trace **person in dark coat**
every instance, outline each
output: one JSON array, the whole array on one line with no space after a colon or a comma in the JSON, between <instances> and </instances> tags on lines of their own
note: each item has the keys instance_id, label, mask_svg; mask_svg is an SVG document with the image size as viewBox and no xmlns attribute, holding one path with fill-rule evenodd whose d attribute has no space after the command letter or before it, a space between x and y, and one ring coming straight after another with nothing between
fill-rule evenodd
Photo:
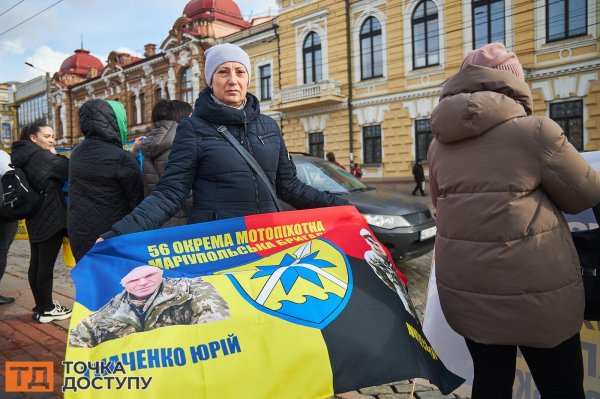
<instances>
[{"instance_id":1,"label":"person in dark coat","mask_svg":"<svg viewBox=\"0 0 600 399\"><path fill-rule=\"evenodd\" d=\"M66 233L66 205L62 187L68 176L69 161L66 157L56 154L54 147L54 134L52 128L44 124L34 123L22 129L20 140L12 143L11 159L14 166L23 170L32 188L40 194L40 204L36 213L25 221L29 236L31 254L28 275L29 282L35 302L33 318L43 323L55 320L62 320L70 317L71 311L52 299L53 275L56 259Z\"/></svg>"},{"instance_id":2,"label":"person in dark coat","mask_svg":"<svg viewBox=\"0 0 600 399\"><path fill-rule=\"evenodd\" d=\"M346 170L346 168L336 160L335 155L333 152L328 152L326 155L326 159L330 162L345 170Z\"/></svg>"},{"instance_id":3,"label":"person in dark coat","mask_svg":"<svg viewBox=\"0 0 600 399\"><path fill-rule=\"evenodd\" d=\"M19 220L7 220L0 218L0 282L6 270L8 253L18 228ZM7 152L0 150L0 177L4 175L5 172L12 169L10 166L10 156ZM15 299L11 297L0 295L0 305L13 303Z\"/></svg>"},{"instance_id":4,"label":"person in dark coat","mask_svg":"<svg viewBox=\"0 0 600 399\"><path fill-rule=\"evenodd\" d=\"M425 178L424 171L420 160L417 160L413 166L412 171L414 178L415 183L415 187L412 192L413 197L419 190L422 196L427 195L423 189L423 185Z\"/></svg>"},{"instance_id":5,"label":"person in dark coat","mask_svg":"<svg viewBox=\"0 0 600 399\"><path fill-rule=\"evenodd\" d=\"M205 52L205 76L209 87L203 90L196 101L193 115L179 124L165 172L156 189L130 214L114 225L100 240L119 235L158 228L178 211L191 190L193 191L193 205L188 224L278 211L276 205L263 181L257 177L244 159L228 141L217 131L217 127L224 126L254 158L264 171L280 198L299 209L347 204L347 200L329 193L322 192L304 184L296 177L296 170L286 148L280 129L274 120L260 113L259 99L247 92L251 71L249 57L245 51L233 44L223 44L212 47Z\"/></svg>"},{"instance_id":6,"label":"person in dark coat","mask_svg":"<svg viewBox=\"0 0 600 399\"><path fill-rule=\"evenodd\" d=\"M69 178L70 189L69 200L68 226L70 241L74 257L78 262L94 244L97 237L114 223L132 211L143 200L143 187L141 170L134 156L122 148L127 136L127 121L124 107L120 102L94 99L83 104L79 111L80 123L85 140L72 151Z\"/></svg>"},{"instance_id":7,"label":"person in dark coat","mask_svg":"<svg viewBox=\"0 0 600 399\"><path fill-rule=\"evenodd\" d=\"M175 135L178 124L183 118L190 116L193 110L192 106L186 102L177 100L168 100L164 99L157 102L152 111L152 120L154 125L142 143L141 147L141 151L143 155L143 170L144 196L148 196L156 187L161 177L164 173ZM182 209L161 227L171 227L186 224L192 205L191 194L186 201Z\"/></svg>"}]
</instances>

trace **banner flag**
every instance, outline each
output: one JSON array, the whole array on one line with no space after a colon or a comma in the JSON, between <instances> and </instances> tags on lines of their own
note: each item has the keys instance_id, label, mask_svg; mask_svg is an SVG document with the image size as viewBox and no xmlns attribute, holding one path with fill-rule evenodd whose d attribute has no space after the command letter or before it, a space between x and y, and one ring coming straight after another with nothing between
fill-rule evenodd
<instances>
[{"instance_id":1,"label":"banner flag","mask_svg":"<svg viewBox=\"0 0 600 399\"><path fill-rule=\"evenodd\" d=\"M364 219L353 206L257 215L120 236L97 244L72 270L76 293L66 353L64 389L66 398L131 398L134 390L140 390L140 397L155 398L182 396L188 398L283 398L290 399L329 398L335 393L418 377L428 379L447 395L464 381L447 370L424 336L403 283L383 246L375 239Z\"/></svg>"}]
</instances>

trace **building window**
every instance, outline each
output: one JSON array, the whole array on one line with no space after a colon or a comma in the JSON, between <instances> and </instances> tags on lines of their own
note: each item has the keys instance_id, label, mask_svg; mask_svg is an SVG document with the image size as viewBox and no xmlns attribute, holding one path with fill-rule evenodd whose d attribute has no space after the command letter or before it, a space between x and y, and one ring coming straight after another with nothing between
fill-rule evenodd
<instances>
[{"instance_id":1,"label":"building window","mask_svg":"<svg viewBox=\"0 0 600 399\"><path fill-rule=\"evenodd\" d=\"M137 118L136 95L132 95L130 99L130 113L128 119L128 123L130 126L138 123Z\"/></svg>"},{"instance_id":2,"label":"building window","mask_svg":"<svg viewBox=\"0 0 600 399\"><path fill-rule=\"evenodd\" d=\"M271 65L269 64L259 67L260 89L260 100L271 100Z\"/></svg>"},{"instance_id":3,"label":"building window","mask_svg":"<svg viewBox=\"0 0 600 399\"><path fill-rule=\"evenodd\" d=\"M180 97L181 101L189 102L187 103L191 104L195 103L194 102L192 81L192 72L191 68L185 68L180 75Z\"/></svg>"},{"instance_id":4,"label":"building window","mask_svg":"<svg viewBox=\"0 0 600 399\"><path fill-rule=\"evenodd\" d=\"M433 135L431 131L431 119L424 119L422 120L415 120L415 156L417 161L427 161L427 154L429 146L433 138Z\"/></svg>"},{"instance_id":5,"label":"building window","mask_svg":"<svg viewBox=\"0 0 600 399\"><path fill-rule=\"evenodd\" d=\"M144 123L145 117L145 94L140 92L139 97L140 117L140 123Z\"/></svg>"},{"instance_id":6,"label":"building window","mask_svg":"<svg viewBox=\"0 0 600 399\"><path fill-rule=\"evenodd\" d=\"M382 160L381 133L381 125L374 125L372 126L365 126L362 128L364 153L363 155L364 163L367 164L381 164Z\"/></svg>"},{"instance_id":7,"label":"building window","mask_svg":"<svg viewBox=\"0 0 600 399\"><path fill-rule=\"evenodd\" d=\"M587 0L546 0L546 31L547 41L550 42L583 35L587 34Z\"/></svg>"},{"instance_id":8,"label":"building window","mask_svg":"<svg viewBox=\"0 0 600 399\"><path fill-rule=\"evenodd\" d=\"M473 48L475 49L489 43L496 42L505 43L505 23L504 0L476 0L472 2L473 24Z\"/></svg>"},{"instance_id":9,"label":"building window","mask_svg":"<svg viewBox=\"0 0 600 399\"><path fill-rule=\"evenodd\" d=\"M309 141L309 154L316 157L323 159L324 157L324 139L323 132L312 132L314 133L309 133L308 137Z\"/></svg>"},{"instance_id":10,"label":"building window","mask_svg":"<svg viewBox=\"0 0 600 399\"><path fill-rule=\"evenodd\" d=\"M316 82L322 80L322 54L320 37L314 32L310 32L304 41L303 48L303 75L305 84Z\"/></svg>"},{"instance_id":11,"label":"building window","mask_svg":"<svg viewBox=\"0 0 600 399\"><path fill-rule=\"evenodd\" d=\"M383 65L382 42L382 32L380 22L374 17L369 17L363 24L361 28L360 35L361 73L361 79L364 80L383 76Z\"/></svg>"},{"instance_id":12,"label":"building window","mask_svg":"<svg viewBox=\"0 0 600 399\"><path fill-rule=\"evenodd\" d=\"M55 138L57 139L62 138L63 133L64 129L63 120L61 117L61 112L65 112L63 110L63 106L58 106L56 112L55 116L57 123L56 122L57 130L55 133Z\"/></svg>"},{"instance_id":13,"label":"building window","mask_svg":"<svg viewBox=\"0 0 600 399\"><path fill-rule=\"evenodd\" d=\"M158 87L155 91L154 105L155 104L163 98L162 92L163 94L162 88Z\"/></svg>"},{"instance_id":14,"label":"building window","mask_svg":"<svg viewBox=\"0 0 600 399\"><path fill-rule=\"evenodd\" d=\"M550 104L550 118L560 125L569 141L578 151L584 151L583 132L583 104L582 100L575 100L577 101L572 101Z\"/></svg>"},{"instance_id":15,"label":"building window","mask_svg":"<svg viewBox=\"0 0 600 399\"><path fill-rule=\"evenodd\" d=\"M44 95L29 99L19 104L18 113L18 130L19 134L23 127L35 123L49 123L47 101L47 97Z\"/></svg>"},{"instance_id":16,"label":"building window","mask_svg":"<svg viewBox=\"0 0 600 399\"><path fill-rule=\"evenodd\" d=\"M437 65L439 64L439 42L438 19L438 13L437 8L434 2L429 0L419 2L412 16L412 36L413 58L413 67L414 69Z\"/></svg>"}]
</instances>

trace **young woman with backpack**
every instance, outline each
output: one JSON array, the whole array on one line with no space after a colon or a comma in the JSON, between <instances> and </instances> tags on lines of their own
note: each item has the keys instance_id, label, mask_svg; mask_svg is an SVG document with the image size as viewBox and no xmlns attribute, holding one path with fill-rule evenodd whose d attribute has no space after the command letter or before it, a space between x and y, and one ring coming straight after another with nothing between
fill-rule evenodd
<instances>
[{"instance_id":1,"label":"young woman with backpack","mask_svg":"<svg viewBox=\"0 0 600 399\"><path fill-rule=\"evenodd\" d=\"M11 159L15 168L20 168L24 171L28 181L35 191L39 193L41 198L38 210L33 215L26 219L26 223L29 236L31 255L28 276L35 303L33 318L43 323L70 318L71 311L52 299L53 273L56 259L66 232L66 206L62 186L68 177L69 161L66 157L58 155L54 149L54 134L52 128L42 123L33 123L22 130L20 140L12 143Z\"/></svg>"}]
</instances>

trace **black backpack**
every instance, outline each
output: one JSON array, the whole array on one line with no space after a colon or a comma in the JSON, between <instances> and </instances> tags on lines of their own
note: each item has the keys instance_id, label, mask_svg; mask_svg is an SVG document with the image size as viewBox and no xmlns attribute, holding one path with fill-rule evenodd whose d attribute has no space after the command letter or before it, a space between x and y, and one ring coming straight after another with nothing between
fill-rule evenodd
<instances>
[{"instance_id":1,"label":"black backpack","mask_svg":"<svg viewBox=\"0 0 600 399\"><path fill-rule=\"evenodd\" d=\"M600 320L600 228L591 230L572 232L573 240L579 257L585 294L585 312L584 316L585 320ZM600 222L600 203L593 208L596 220Z\"/></svg>"},{"instance_id":2,"label":"black backpack","mask_svg":"<svg viewBox=\"0 0 600 399\"><path fill-rule=\"evenodd\" d=\"M0 207L0 218L9 221L31 218L37 211L41 204L41 199L45 193L39 193L34 190L28 181L26 175L22 169L15 167L14 170L9 170L5 172L0 179L2 194L2 199Z\"/></svg>"}]
</instances>

